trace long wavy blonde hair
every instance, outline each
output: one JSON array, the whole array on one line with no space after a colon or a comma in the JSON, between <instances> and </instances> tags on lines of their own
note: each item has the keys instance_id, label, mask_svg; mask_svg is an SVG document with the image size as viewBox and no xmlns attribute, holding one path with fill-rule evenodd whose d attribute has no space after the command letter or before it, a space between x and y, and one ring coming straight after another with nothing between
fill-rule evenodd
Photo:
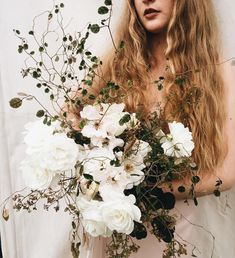
<instances>
[{"instance_id":1,"label":"long wavy blonde hair","mask_svg":"<svg viewBox=\"0 0 235 258\"><path fill-rule=\"evenodd\" d=\"M217 64L219 63L219 45L217 25L212 0L175 0L171 19L169 23L167 34L167 48L165 53L170 67L170 74L166 80L167 88L167 101L165 107L165 115L167 119L180 121L189 126L192 131L195 144L195 149L193 155L201 170L209 170L221 165L226 155L227 150L224 132L224 126L226 114L225 101L225 91L220 69ZM143 112L149 112L144 93L147 89L150 77L148 72L150 57L151 57L147 50L148 39L147 38L147 33L139 21L134 6L133 0L126 0L126 8L116 36L116 43L124 41L125 47L117 53L113 52L109 53L105 59L102 71L102 76L107 81L113 81L121 86L121 90L128 93L125 102L129 111L136 111L141 104ZM99 90L103 87L103 80L99 80L95 88ZM177 80L184 83L176 83Z\"/></svg>"}]
</instances>

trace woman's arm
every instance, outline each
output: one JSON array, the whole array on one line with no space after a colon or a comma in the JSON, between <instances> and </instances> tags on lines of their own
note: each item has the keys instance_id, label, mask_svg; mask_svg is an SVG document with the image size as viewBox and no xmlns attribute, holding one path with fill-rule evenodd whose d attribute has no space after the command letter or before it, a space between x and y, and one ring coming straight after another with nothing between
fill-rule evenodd
<instances>
[{"instance_id":1,"label":"woman's arm","mask_svg":"<svg viewBox=\"0 0 235 258\"><path fill-rule=\"evenodd\" d=\"M232 66L230 62L227 63L222 65L222 73L224 77L225 88L227 89L226 95L227 95L226 99L227 107L227 114L225 129L227 135L228 141L228 153L224 162L222 166L215 171L202 171L201 181L197 184L195 189L197 197L210 194L215 190L215 185L217 180L220 179L222 180L222 184L220 188L221 191L227 190L235 185L235 66ZM179 180L173 182L174 193L176 197L180 199L187 198L187 193L179 193L177 189L183 184L187 185L187 182L183 182Z\"/></svg>"}]
</instances>

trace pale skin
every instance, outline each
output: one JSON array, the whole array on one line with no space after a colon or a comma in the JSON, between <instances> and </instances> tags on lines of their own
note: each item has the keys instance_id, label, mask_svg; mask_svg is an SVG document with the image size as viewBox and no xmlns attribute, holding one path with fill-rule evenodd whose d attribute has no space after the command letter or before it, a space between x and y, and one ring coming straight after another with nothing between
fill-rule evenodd
<instances>
[{"instance_id":1,"label":"pale skin","mask_svg":"<svg viewBox=\"0 0 235 258\"><path fill-rule=\"evenodd\" d=\"M228 153L221 167L215 170L207 171L202 171L201 181L196 185L196 195L201 196L211 194L215 189L215 182L220 178L223 183L220 189L222 191L232 188L235 184L235 66L231 66L231 62L225 62L220 65L224 81L224 85L226 90L226 97L225 102L227 106L227 116L225 120L225 131L228 137ZM168 23L170 19L173 5L173 0L134 0L135 7L140 20L142 24L148 33L148 47L150 50L153 58L151 63L152 73L155 78L163 74L166 64L164 50L166 46L166 31ZM164 103L164 91L159 92L156 88L152 87L152 89L147 93L146 97L150 103L159 102ZM188 182L180 181L173 181L174 193L179 199L188 197L186 193L179 193L177 189L181 185ZM146 11L146 9L155 9L153 10ZM146 16L146 14L151 13ZM158 11L154 12L154 10Z\"/></svg>"}]
</instances>

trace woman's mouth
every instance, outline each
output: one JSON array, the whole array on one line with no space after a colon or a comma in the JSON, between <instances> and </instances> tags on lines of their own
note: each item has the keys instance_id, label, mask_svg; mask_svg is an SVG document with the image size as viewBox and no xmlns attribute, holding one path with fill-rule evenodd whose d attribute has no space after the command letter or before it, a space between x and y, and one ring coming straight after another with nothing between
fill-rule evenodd
<instances>
[{"instance_id":1,"label":"woman's mouth","mask_svg":"<svg viewBox=\"0 0 235 258\"><path fill-rule=\"evenodd\" d=\"M149 9L145 9L144 13L144 17L148 18L152 18L155 17L159 12L160 14L160 11L152 8L147 8Z\"/></svg>"}]
</instances>

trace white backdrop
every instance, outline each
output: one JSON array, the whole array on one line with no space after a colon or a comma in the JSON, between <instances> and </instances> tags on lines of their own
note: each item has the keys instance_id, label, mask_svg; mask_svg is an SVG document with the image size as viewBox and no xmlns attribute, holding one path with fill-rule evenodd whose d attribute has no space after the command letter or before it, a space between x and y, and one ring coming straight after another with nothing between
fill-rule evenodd
<instances>
[{"instance_id":1,"label":"white backdrop","mask_svg":"<svg viewBox=\"0 0 235 258\"><path fill-rule=\"evenodd\" d=\"M17 53L17 46L19 42L12 31L15 28L19 29L26 35L31 26L33 17L45 10L51 9L52 4L52 0L26 0L22 1L14 0L0 0L0 100L0 203L9 195L15 191L23 188L23 183L18 168L19 163L23 156L24 147L22 143L22 133L24 124L33 118L37 107L32 102L17 110L12 110L8 104L9 99L16 95L18 91L36 92L35 87L31 87L32 83L29 79L22 79L20 70L23 65L24 58ZM40 211L29 215L22 212L17 214L11 213L10 220L6 223L1 220L0 229L2 240L4 258L71 258L68 238L70 225L70 218L63 213L59 215L54 212L46 212ZM65 5L64 16L67 20L73 19L69 27L71 31L83 29L88 22L95 22L99 17L96 10L102 1L98 0L64 0ZM224 57L228 58L235 55L235 34L233 30L233 26L235 22L234 12L235 8L235 0L214 0L217 5L217 9L221 26L221 31L224 44ZM90 43L91 47L99 54L103 52L110 43L109 37L107 33L101 33L95 41ZM114 0L115 6L113 24L117 23L120 16L122 4L124 0ZM231 214L231 211L229 216L235 215L234 207ZM235 195L233 195L232 202L234 204ZM235 222L232 229L235 233Z\"/></svg>"}]
</instances>

